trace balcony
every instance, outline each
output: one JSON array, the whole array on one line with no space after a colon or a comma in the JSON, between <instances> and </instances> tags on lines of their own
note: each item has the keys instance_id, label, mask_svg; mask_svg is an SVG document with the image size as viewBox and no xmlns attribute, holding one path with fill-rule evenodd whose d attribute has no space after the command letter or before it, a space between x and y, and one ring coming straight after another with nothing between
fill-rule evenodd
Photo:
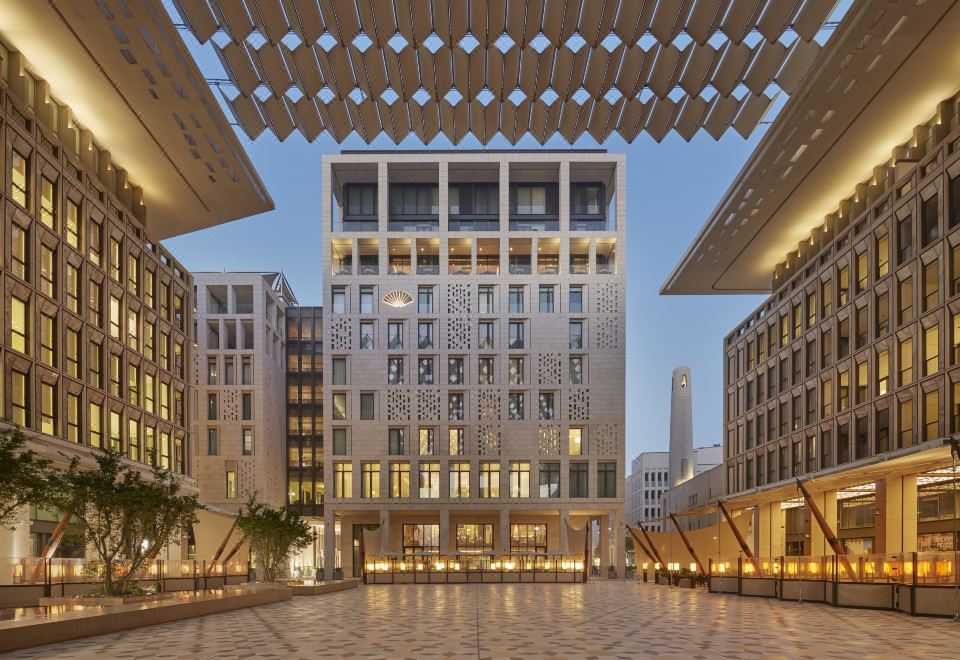
<instances>
[{"instance_id":1,"label":"balcony","mask_svg":"<svg viewBox=\"0 0 960 660\"><path fill-rule=\"evenodd\" d=\"M398 218L391 217L388 224L388 230L392 232L435 232L439 230L439 220L437 215L432 217L416 218Z\"/></svg>"},{"instance_id":2,"label":"balcony","mask_svg":"<svg viewBox=\"0 0 960 660\"><path fill-rule=\"evenodd\" d=\"M472 266L469 258L464 259L451 257L448 264L448 274L453 275L470 275L472 271Z\"/></svg>"},{"instance_id":3,"label":"balcony","mask_svg":"<svg viewBox=\"0 0 960 660\"><path fill-rule=\"evenodd\" d=\"M378 222L376 218L367 216L355 217L345 216L339 226L339 228L335 227L335 231L352 232L374 232L378 230Z\"/></svg>"},{"instance_id":4,"label":"balcony","mask_svg":"<svg viewBox=\"0 0 960 660\"><path fill-rule=\"evenodd\" d=\"M570 223L570 231L603 231L607 230L607 223L606 218L602 215L576 215L571 214Z\"/></svg>"},{"instance_id":5,"label":"balcony","mask_svg":"<svg viewBox=\"0 0 960 660\"><path fill-rule=\"evenodd\" d=\"M448 230L452 232L483 231L499 231L500 226L499 221L499 216L493 215L486 215L482 216L472 215L451 215L448 220Z\"/></svg>"},{"instance_id":6,"label":"balcony","mask_svg":"<svg viewBox=\"0 0 960 660\"><path fill-rule=\"evenodd\" d=\"M523 231L534 232L559 231L559 220L557 216L543 215L511 215L509 223L509 227L510 231Z\"/></svg>"}]
</instances>

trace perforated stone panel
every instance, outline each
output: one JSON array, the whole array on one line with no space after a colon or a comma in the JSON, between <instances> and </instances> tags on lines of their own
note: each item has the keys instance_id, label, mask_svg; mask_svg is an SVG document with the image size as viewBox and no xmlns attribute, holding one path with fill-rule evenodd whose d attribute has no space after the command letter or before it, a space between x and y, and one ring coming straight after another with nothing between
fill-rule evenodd
<instances>
[{"instance_id":1,"label":"perforated stone panel","mask_svg":"<svg viewBox=\"0 0 960 660\"><path fill-rule=\"evenodd\" d=\"M568 419L573 420L589 420L589 415L590 403L589 388L571 388L568 392Z\"/></svg>"},{"instance_id":2,"label":"perforated stone panel","mask_svg":"<svg viewBox=\"0 0 960 660\"><path fill-rule=\"evenodd\" d=\"M451 316L466 316L472 311L472 297L470 285L462 283L451 283L447 285L447 297L446 302L447 310L447 314Z\"/></svg>"},{"instance_id":3,"label":"perforated stone panel","mask_svg":"<svg viewBox=\"0 0 960 660\"><path fill-rule=\"evenodd\" d=\"M595 322L597 326L596 339L596 344L599 349L606 350L610 350L619 349L621 340L620 335L620 325L617 317L599 317Z\"/></svg>"},{"instance_id":4,"label":"perforated stone panel","mask_svg":"<svg viewBox=\"0 0 960 660\"><path fill-rule=\"evenodd\" d=\"M620 424L599 424L590 427L590 440L592 448L592 453L609 456L622 454L622 448L624 445L624 426Z\"/></svg>"},{"instance_id":5,"label":"perforated stone panel","mask_svg":"<svg viewBox=\"0 0 960 660\"><path fill-rule=\"evenodd\" d=\"M560 442L560 428L557 426L547 426L541 425L538 430L538 444L540 456L559 456L561 447Z\"/></svg>"},{"instance_id":6,"label":"perforated stone panel","mask_svg":"<svg viewBox=\"0 0 960 660\"><path fill-rule=\"evenodd\" d=\"M558 353L540 353L538 356L538 383L541 385L557 385L562 383L563 379L563 365L562 354Z\"/></svg>"},{"instance_id":7,"label":"perforated stone panel","mask_svg":"<svg viewBox=\"0 0 960 660\"><path fill-rule=\"evenodd\" d=\"M352 322L346 318L336 318L331 321L329 328L329 337L327 338L333 351L347 351L353 348Z\"/></svg>"},{"instance_id":8,"label":"perforated stone panel","mask_svg":"<svg viewBox=\"0 0 960 660\"><path fill-rule=\"evenodd\" d=\"M439 389L431 388L426 388L417 390L417 419L425 421L440 421L441 417L441 397Z\"/></svg>"},{"instance_id":9,"label":"perforated stone panel","mask_svg":"<svg viewBox=\"0 0 960 660\"><path fill-rule=\"evenodd\" d=\"M254 467L253 461L247 460L242 460L237 462L237 493L248 499L256 491L256 487Z\"/></svg>"},{"instance_id":10,"label":"perforated stone panel","mask_svg":"<svg viewBox=\"0 0 960 660\"><path fill-rule=\"evenodd\" d=\"M501 400L500 391L496 389L486 389L482 390L476 390L476 408L478 419L483 420L501 420Z\"/></svg>"},{"instance_id":11,"label":"perforated stone panel","mask_svg":"<svg viewBox=\"0 0 960 660\"><path fill-rule=\"evenodd\" d=\"M220 403L221 408L220 411L221 419L225 421L239 421L240 417L240 393L235 390L223 390Z\"/></svg>"},{"instance_id":12,"label":"perforated stone panel","mask_svg":"<svg viewBox=\"0 0 960 660\"><path fill-rule=\"evenodd\" d=\"M595 288L594 309L596 313L605 315L616 314L620 314L621 304L621 287L616 283L611 282L597 285Z\"/></svg>"},{"instance_id":13,"label":"perforated stone panel","mask_svg":"<svg viewBox=\"0 0 960 660\"><path fill-rule=\"evenodd\" d=\"M410 392L406 389L389 389L387 392L387 417L388 421L410 420Z\"/></svg>"},{"instance_id":14,"label":"perforated stone panel","mask_svg":"<svg viewBox=\"0 0 960 660\"><path fill-rule=\"evenodd\" d=\"M477 438L478 442L478 454L482 456L496 456L500 455L501 447L501 436L500 425L480 425L478 428Z\"/></svg>"},{"instance_id":15,"label":"perforated stone panel","mask_svg":"<svg viewBox=\"0 0 960 660\"><path fill-rule=\"evenodd\" d=\"M451 318L447 320L447 329L446 338L447 350L456 351L466 351L471 349L472 341L472 324L470 320L463 318Z\"/></svg>"}]
</instances>

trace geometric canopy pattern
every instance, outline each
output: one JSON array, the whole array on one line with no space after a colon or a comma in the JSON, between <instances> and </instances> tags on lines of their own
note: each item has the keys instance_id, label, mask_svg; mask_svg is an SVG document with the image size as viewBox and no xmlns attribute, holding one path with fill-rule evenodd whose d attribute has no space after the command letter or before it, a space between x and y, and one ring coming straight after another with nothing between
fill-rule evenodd
<instances>
[{"instance_id":1,"label":"geometric canopy pattern","mask_svg":"<svg viewBox=\"0 0 960 660\"><path fill-rule=\"evenodd\" d=\"M688 141L701 128L717 140L730 127L746 138L760 122L778 93L792 94L821 49L815 39L837 0L173 0L181 16L200 43L211 41L238 95L224 97L245 133L253 140L268 128L282 141L297 129L310 142L325 131L339 143L355 131L368 143L383 132L397 143L412 133L426 144L442 133L455 145L470 133L485 145L499 132L513 145L528 132L541 144L559 132L570 144L586 133L602 143L615 132L630 143L644 130L659 143L671 129Z\"/></svg>"}]
</instances>

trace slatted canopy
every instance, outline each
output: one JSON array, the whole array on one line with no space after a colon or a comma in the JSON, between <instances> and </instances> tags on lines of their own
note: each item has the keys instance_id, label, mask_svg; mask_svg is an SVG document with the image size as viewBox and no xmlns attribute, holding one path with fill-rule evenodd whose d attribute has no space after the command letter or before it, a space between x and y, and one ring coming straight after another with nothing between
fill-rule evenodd
<instances>
[{"instance_id":1,"label":"slatted canopy","mask_svg":"<svg viewBox=\"0 0 960 660\"><path fill-rule=\"evenodd\" d=\"M717 140L730 127L746 138L760 122L778 93L792 93L822 48L814 39L837 2L831 0L173 0L182 18L200 43L211 41L237 94L224 97L245 132L252 140L269 128L281 141L297 129L311 142L325 131L340 143L355 130L368 144L382 132L398 143L412 133L427 144L441 133L455 145L470 133L485 145L499 132L513 145L528 132L542 144L558 132L571 144L586 133L601 143L615 133L630 143L644 130L659 143L672 128L687 141L701 128Z\"/></svg>"}]
</instances>

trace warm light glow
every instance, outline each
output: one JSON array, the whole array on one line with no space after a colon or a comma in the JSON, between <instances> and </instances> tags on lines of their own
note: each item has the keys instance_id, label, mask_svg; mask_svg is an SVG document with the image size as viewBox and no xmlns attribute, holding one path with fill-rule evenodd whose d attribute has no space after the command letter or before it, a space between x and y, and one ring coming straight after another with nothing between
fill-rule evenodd
<instances>
[{"instance_id":1,"label":"warm light glow","mask_svg":"<svg viewBox=\"0 0 960 660\"><path fill-rule=\"evenodd\" d=\"M689 568L691 572L696 572L697 570L697 565L695 562L691 562Z\"/></svg>"}]
</instances>

